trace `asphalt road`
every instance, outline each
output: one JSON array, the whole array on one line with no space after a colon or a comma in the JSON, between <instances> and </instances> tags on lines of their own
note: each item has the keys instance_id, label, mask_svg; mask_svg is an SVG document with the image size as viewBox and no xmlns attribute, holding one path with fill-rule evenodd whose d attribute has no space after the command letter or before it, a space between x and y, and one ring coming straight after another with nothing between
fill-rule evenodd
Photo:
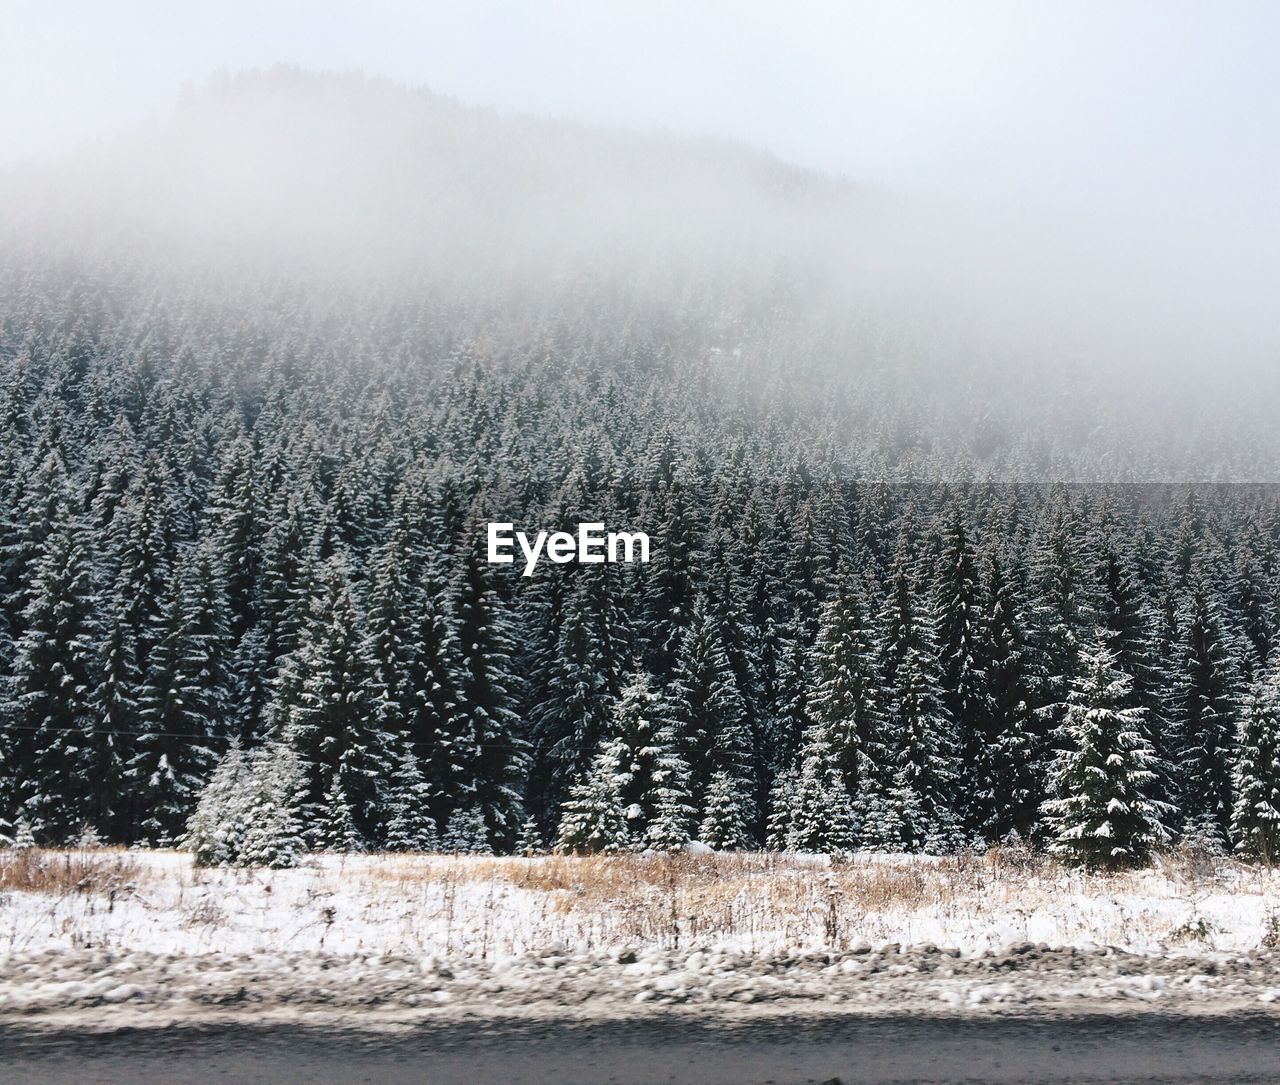
<instances>
[{"instance_id":1,"label":"asphalt road","mask_svg":"<svg viewBox=\"0 0 1280 1085\"><path fill-rule=\"evenodd\" d=\"M794 1083L1095 1083L1280 1082L1280 1017L1252 1016L1227 1018L923 1019L843 1019L806 1023L774 1021L731 1027L655 1022L593 1026L541 1022L523 1027L476 1024L385 1036L309 1030L233 1028L118 1031L107 1035L41 1034L0 1027L0 1079L4 1085L186 1083L251 1083L484 1085L489 1082L552 1085L687 1083L691 1085L790 1085Z\"/></svg>"}]
</instances>

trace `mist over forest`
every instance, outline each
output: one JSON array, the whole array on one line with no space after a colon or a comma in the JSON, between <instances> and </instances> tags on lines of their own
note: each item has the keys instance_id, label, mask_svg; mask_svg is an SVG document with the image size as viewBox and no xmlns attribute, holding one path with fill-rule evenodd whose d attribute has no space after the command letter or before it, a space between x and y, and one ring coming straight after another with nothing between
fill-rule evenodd
<instances>
[{"instance_id":1,"label":"mist over forest","mask_svg":"<svg viewBox=\"0 0 1280 1085\"><path fill-rule=\"evenodd\" d=\"M182 366L222 367L189 330L197 322L253 342L233 358L238 382L269 384L274 360L289 353L329 379L394 370L422 387L438 385L453 360L473 356L505 374L534 374L544 390L577 380L636 382L673 399L663 419L698 440L717 427L777 428L823 446L841 476L880 479L1260 481L1276 478L1274 323L1241 310L1255 294L1247 255L1232 277L1154 252L1126 261L1083 228L1074 253L1029 215L951 207L799 168L739 144L496 113L382 80L280 69L219 77L186 93L172 117L62 159L8 168L0 211L4 335L0 358L21 360L33 310L51 304L100 349L134 352L138 337L182 341ZM615 429L601 450L607 456L628 439ZM640 425L625 409L617 425Z\"/></svg>"}]
</instances>

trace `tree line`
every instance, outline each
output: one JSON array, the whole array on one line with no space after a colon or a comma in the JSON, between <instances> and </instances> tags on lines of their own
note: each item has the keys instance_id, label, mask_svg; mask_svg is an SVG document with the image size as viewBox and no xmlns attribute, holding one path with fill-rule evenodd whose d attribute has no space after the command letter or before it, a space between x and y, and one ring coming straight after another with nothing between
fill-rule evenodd
<instances>
[{"instance_id":1,"label":"tree line","mask_svg":"<svg viewBox=\"0 0 1280 1085\"><path fill-rule=\"evenodd\" d=\"M342 322L310 313L271 332L268 307L243 320L165 299L152 320L136 295L123 302L100 283L62 292L11 279L0 344L0 836L60 844L89 832L113 843L194 847L203 861L289 864L307 849L604 850L677 847L694 838L717 848L949 850L1019 838L1098 867L1137 864L1173 840L1273 860L1280 840L1280 659L1276 654L1280 493L1266 486L1082 486L882 480L876 445L834 442L829 413L759 404L730 365L622 333L601 341L552 321L543 335L496 349L434 311L406 348L404 315L385 308ZM654 557L648 566L540 566L532 578L482 560L487 519L565 528L589 520L648 530Z\"/></svg>"}]
</instances>

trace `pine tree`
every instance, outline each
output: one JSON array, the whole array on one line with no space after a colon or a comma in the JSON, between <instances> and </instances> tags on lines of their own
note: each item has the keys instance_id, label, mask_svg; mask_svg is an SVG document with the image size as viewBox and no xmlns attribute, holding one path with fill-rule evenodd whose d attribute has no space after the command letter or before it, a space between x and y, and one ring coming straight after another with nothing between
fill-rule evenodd
<instances>
[{"instance_id":1,"label":"pine tree","mask_svg":"<svg viewBox=\"0 0 1280 1085\"><path fill-rule=\"evenodd\" d=\"M225 647L225 630L215 601L208 596L212 566L208 560L192 560L181 572L165 605L161 629L149 656L144 683L138 696L138 732L127 771L139 798L141 817L135 829L140 840L159 845L171 844L180 834L216 761L214 729L219 725L225 702L221 654Z\"/></svg>"},{"instance_id":2,"label":"pine tree","mask_svg":"<svg viewBox=\"0 0 1280 1085\"><path fill-rule=\"evenodd\" d=\"M476 736L466 715L461 711L455 683L461 672L461 655L444 585L436 572L434 560L429 556L421 558L420 572L407 596L409 639L413 649L409 655L401 705L404 716L405 735L420 760L431 793L431 815L437 826L445 824L456 805L472 794L474 787L474 767L480 759Z\"/></svg>"},{"instance_id":3,"label":"pine tree","mask_svg":"<svg viewBox=\"0 0 1280 1085\"><path fill-rule=\"evenodd\" d=\"M569 796L563 804L557 835L557 850L576 854L624 851L632 842L621 794L608 755L597 757L584 777L570 789Z\"/></svg>"},{"instance_id":4,"label":"pine tree","mask_svg":"<svg viewBox=\"0 0 1280 1085\"><path fill-rule=\"evenodd\" d=\"M262 866L278 869L295 867L304 849L302 807L307 788L306 772L296 752L288 744L276 741L261 747L251 755L246 797L235 805L244 810L243 821L244 828L236 864L242 866Z\"/></svg>"},{"instance_id":5,"label":"pine tree","mask_svg":"<svg viewBox=\"0 0 1280 1085\"><path fill-rule=\"evenodd\" d=\"M824 607L811 665L813 688L808 704L808 718L828 749L846 796L857 794L864 781L873 774L884 722L872 643L847 568L841 567L832 600Z\"/></svg>"},{"instance_id":6,"label":"pine tree","mask_svg":"<svg viewBox=\"0 0 1280 1085\"><path fill-rule=\"evenodd\" d=\"M1232 835L1240 854L1274 865L1280 858L1280 666L1274 665L1255 685L1246 707L1234 756L1234 788L1236 797L1232 821Z\"/></svg>"},{"instance_id":7,"label":"pine tree","mask_svg":"<svg viewBox=\"0 0 1280 1085\"><path fill-rule=\"evenodd\" d=\"M9 847L13 845L15 826L13 816L13 781L9 772L5 748L4 735L0 732L0 848Z\"/></svg>"},{"instance_id":8,"label":"pine tree","mask_svg":"<svg viewBox=\"0 0 1280 1085\"><path fill-rule=\"evenodd\" d=\"M140 714L138 701L142 683L137 661L138 655L132 627L124 608L113 595L98 607L99 618L94 631L93 659L95 684L91 701L97 767L91 776L102 783L95 791L88 814L91 821L117 840L132 836L132 824L136 819L126 807L128 798L123 785L124 766L133 753L132 744Z\"/></svg>"},{"instance_id":9,"label":"pine tree","mask_svg":"<svg viewBox=\"0 0 1280 1085\"><path fill-rule=\"evenodd\" d=\"M1051 852L1076 865L1109 871L1149 864L1153 851L1168 839L1161 822L1163 806L1147 794L1155 776L1150 767L1155 756L1145 735L1143 709L1125 706L1132 692L1132 680L1115 668L1115 657L1100 630L1095 646L1081 651L1081 662L1070 690L1052 782L1056 797L1043 804Z\"/></svg>"},{"instance_id":10,"label":"pine tree","mask_svg":"<svg viewBox=\"0 0 1280 1085\"><path fill-rule=\"evenodd\" d=\"M186 826L186 833L179 845L194 854L196 865L209 867L231 865L239 862L245 829L250 776L250 768L237 741L233 741L202 791Z\"/></svg>"},{"instance_id":11,"label":"pine tree","mask_svg":"<svg viewBox=\"0 0 1280 1085\"><path fill-rule=\"evenodd\" d=\"M745 706L737 687L712 615L707 613L704 599L696 601L691 622L682 641L670 697L669 718L678 753L690 767L693 794L707 795L712 777L719 771L732 781L732 789L747 805L743 812L748 824L754 819L754 807L749 739L745 723Z\"/></svg>"},{"instance_id":12,"label":"pine tree","mask_svg":"<svg viewBox=\"0 0 1280 1085\"><path fill-rule=\"evenodd\" d=\"M647 827L647 842L652 848L667 851L677 851L686 845L692 838L696 822L697 810L691 790L690 773L686 762L676 753L667 761L660 780L655 779L656 804L653 816Z\"/></svg>"},{"instance_id":13,"label":"pine tree","mask_svg":"<svg viewBox=\"0 0 1280 1085\"><path fill-rule=\"evenodd\" d=\"M859 845L862 850L881 853L895 852L901 850L905 832L901 812L903 805L895 789L888 788L878 780L872 780L860 791L855 803L853 819L859 834Z\"/></svg>"},{"instance_id":14,"label":"pine tree","mask_svg":"<svg viewBox=\"0 0 1280 1085\"><path fill-rule=\"evenodd\" d=\"M458 670L452 685L457 694L457 716L467 753L474 755L468 779L461 781L465 790L451 793L453 798L478 807L484 824L488 827L490 845L500 850L513 846L524 817L521 790L528 767L528 747L519 734L518 721L513 707L515 679L511 662L509 636L491 582L489 568L472 549L463 555L463 567L456 583L456 641L459 647Z\"/></svg>"},{"instance_id":15,"label":"pine tree","mask_svg":"<svg viewBox=\"0 0 1280 1085\"><path fill-rule=\"evenodd\" d=\"M492 849L489 842L490 830L485 822L483 812L478 805L468 807L458 807L450 817L442 842L442 849L446 852L454 854L492 854Z\"/></svg>"},{"instance_id":16,"label":"pine tree","mask_svg":"<svg viewBox=\"0 0 1280 1085\"><path fill-rule=\"evenodd\" d=\"M352 600L345 563L335 559L323 569L319 596L313 600L309 620L297 649L282 668L282 689L296 692L296 699L281 706L282 736L298 755L307 782L303 801L314 845L332 848L364 847L381 837L380 782L388 771L387 736L380 729L374 665L367 654L361 617Z\"/></svg>"},{"instance_id":17,"label":"pine tree","mask_svg":"<svg viewBox=\"0 0 1280 1085\"><path fill-rule=\"evenodd\" d=\"M1029 649L1013 586L998 555L991 553L985 563L980 637L985 665L981 683L982 704L963 751L962 770L969 780L964 821L969 832L990 844L1014 835L1025 840L1034 834L1047 783L1038 772L1043 760L1031 707L1033 682Z\"/></svg>"},{"instance_id":18,"label":"pine tree","mask_svg":"<svg viewBox=\"0 0 1280 1085\"><path fill-rule=\"evenodd\" d=\"M15 647L10 701L6 713L11 731L17 736L15 766L19 810L37 839L57 843L65 841L88 819L95 787L117 788L114 780L88 778L85 751L94 748L93 698L95 670L93 655L94 630L87 560L75 526L69 520L50 533L37 563L22 616L25 628Z\"/></svg>"},{"instance_id":19,"label":"pine tree","mask_svg":"<svg viewBox=\"0 0 1280 1085\"><path fill-rule=\"evenodd\" d=\"M753 843L750 832L750 812L754 802L749 793L745 792L742 779L724 770L717 770L712 776L708 789L699 834L700 841L717 850L739 850L751 847Z\"/></svg>"},{"instance_id":20,"label":"pine tree","mask_svg":"<svg viewBox=\"0 0 1280 1085\"><path fill-rule=\"evenodd\" d=\"M1048 737L1054 733L1064 718L1067 695L1081 658L1080 649L1089 639L1089 629L1095 618L1091 584L1087 570L1092 567L1084 551L1077 514L1059 498L1059 503L1045 511L1036 538L1031 572L1033 637L1037 656L1039 732L1046 740L1042 748L1048 750Z\"/></svg>"},{"instance_id":21,"label":"pine tree","mask_svg":"<svg viewBox=\"0 0 1280 1085\"><path fill-rule=\"evenodd\" d=\"M315 847L320 850L341 853L351 853L365 850L366 837L357 829L352 802L349 798L342 771L332 773L329 786L315 815L314 838Z\"/></svg>"},{"instance_id":22,"label":"pine tree","mask_svg":"<svg viewBox=\"0 0 1280 1085\"><path fill-rule=\"evenodd\" d=\"M984 655L985 643L979 618L979 587L974 558L962 510L957 504L948 515L942 555L935 578L933 612L936 616L936 635L944 705L952 721L960 750L967 751L973 747L988 706L985 691L987 661ZM956 809L967 809L973 805L969 786L974 779L966 773L958 782L962 793L956 796Z\"/></svg>"},{"instance_id":23,"label":"pine tree","mask_svg":"<svg viewBox=\"0 0 1280 1085\"><path fill-rule=\"evenodd\" d=\"M431 805L430 790L411 745L402 739L386 802L386 827L384 843L387 850L395 852L430 852L436 850L439 844L436 824L430 813Z\"/></svg>"},{"instance_id":24,"label":"pine tree","mask_svg":"<svg viewBox=\"0 0 1280 1085\"><path fill-rule=\"evenodd\" d=\"M903 826L903 842L909 849L937 853L955 850L961 839L959 820L953 805L957 792L958 770L952 724L939 697L936 667L932 659L918 648L908 648L898 668L896 697L889 724L893 739L895 772L893 791L889 797Z\"/></svg>"},{"instance_id":25,"label":"pine tree","mask_svg":"<svg viewBox=\"0 0 1280 1085\"><path fill-rule=\"evenodd\" d=\"M696 589L692 574L696 566L694 558L696 553L695 532L684 487L677 481L663 491L659 525L656 533L652 568L645 577L647 618L650 630L649 642L652 646L646 668L662 681L672 675L686 627L693 620Z\"/></svg>"},{"instance_id":26,"label":"pine tree","mask_svg":"<svg viewBox=\"0 0 1280 1085\"><path fill-rule=\"evenodd\" d=\"M792 825L796 807L798 780L795 768L787 768L777 774L770 792L769 807L766 831L766 849L773 851L785 851L790 847Z\"/></svg>"},{"instance_id":27,"label":"pine tree","mask_svg":"<svg viewBox=\"0 0 1280 1085\"><path fill-rule=\"evenodd\" d=\"M1238 712L1235 672L1220 614L1203 582L1194 583L1179 624L1182 630L1174 678L1171 716L1177 744L1177 770L1184 837L1212 850L1224 850L1229 846L1231 820L1234 801L1231 776L1231 752L1235 742Z\"/></svg>"},{"instance_id":28,"label":"pine tree","mask_svg":"<svg viewBox=\"0 0 1280 1085\"><path fill-rule=\"evenodd\" d=\"M687 775L687 767L680 758L670 727L664 718L662 699L652 688L648 674L637 672L627 683L611 711L608 725L610 737L601 743L597 757L602 759L616 784L632 838L637 840L644 839L662 800L662 793L666 785Z\"/></svg>"},{"instance_id":29,"label":"pine tree","mask_svg":"<svg viewBox=\"0 0 1280 1085\"><path fill-rule=\"evenodd\" d=\"M800 758L800 770L790 802L790 823L786 836L787 849L793 851L830 854L848 851L854 846L857 837L851 804L832 751L820 730L815 729Z\"/></svg>"},{"instance_id":30,"label":"pine tree","mask_svg":"<svg viewBox=\"0 0 1280 1085\"><path fill-rule=\"evenodd\" d=\"M546 777L540 789L550 807L558 805L570 782L582 774L606 728L611 696L605 659L610 646L601 641L590 620L589 596L600 591L601 585L594 576L579 574L564 603L555 650L551 654L539 701L533 712L534 754Z\"/></svg>"},{"instance_id":31,"label":"pine tree","mask_svg":"<svg viewBox=\"0 0 1280 1085\"><path fill-rule=\"evenodd\" d=\"M774 704L768 727L769 738L775 763L781 765L794 763L803 744L809 721L809 702L812 692L812 652L793 623L787 623L778 634L775 643L769 650L776 652Z\"/></svg>"},{"instance_id":32,"label":"pine tree","mask_svg":"<svg viewBox=\"0 0 1280 1085\"><path fill-rule=\"evenodd\" d=\"M407 584L398 540L392 539L382 549L374 565L366 610L364 650L374 666L378 695L379 727L390 735L405 729L413 709L412 668L413 647L411 641L412 631L408 628L410 588Z\"/></svg>"},{"instance_id":33,"label":"pine tree","mask_svg":"<svg viewBox=\"0 0 1280 1085\"><path fill-rule=\"evenodd\" d=\"M531 816L524 821L515 849L515 855L531 858L543 855L545 851L543 840L536 819Z\"/></svg>"}]
</instances>

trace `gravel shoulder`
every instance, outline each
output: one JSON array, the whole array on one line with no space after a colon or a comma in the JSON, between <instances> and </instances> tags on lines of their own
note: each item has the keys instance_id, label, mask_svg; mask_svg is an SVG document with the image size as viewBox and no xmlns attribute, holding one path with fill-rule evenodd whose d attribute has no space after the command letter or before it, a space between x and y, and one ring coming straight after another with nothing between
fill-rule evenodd
<instances>
[{"instance_id":1,"label":"gravel shoulder","mask_svg":"<svg viewBox=\"0 0 1280 1085\"><path fill-rule=\"evenodd\" d=\"M683 952L649 949L593 953L554 948L521 956L490 959L297 953L170 955L134 952L51 950L0 957L0 1024L34 1030L135 1028L244 1022L325 1024L337 1028L392 1029L469 1020L665 1020L673 1016L721 1023L782 1017L938 1017L1252 1014L1280 1018L1280 951L1148 956L1110 948L1080 949L1021 943L1002 951L966 954L932 945L861 947L840 954L755 955L695 949Z\"/></svg>"}]
</instances>

